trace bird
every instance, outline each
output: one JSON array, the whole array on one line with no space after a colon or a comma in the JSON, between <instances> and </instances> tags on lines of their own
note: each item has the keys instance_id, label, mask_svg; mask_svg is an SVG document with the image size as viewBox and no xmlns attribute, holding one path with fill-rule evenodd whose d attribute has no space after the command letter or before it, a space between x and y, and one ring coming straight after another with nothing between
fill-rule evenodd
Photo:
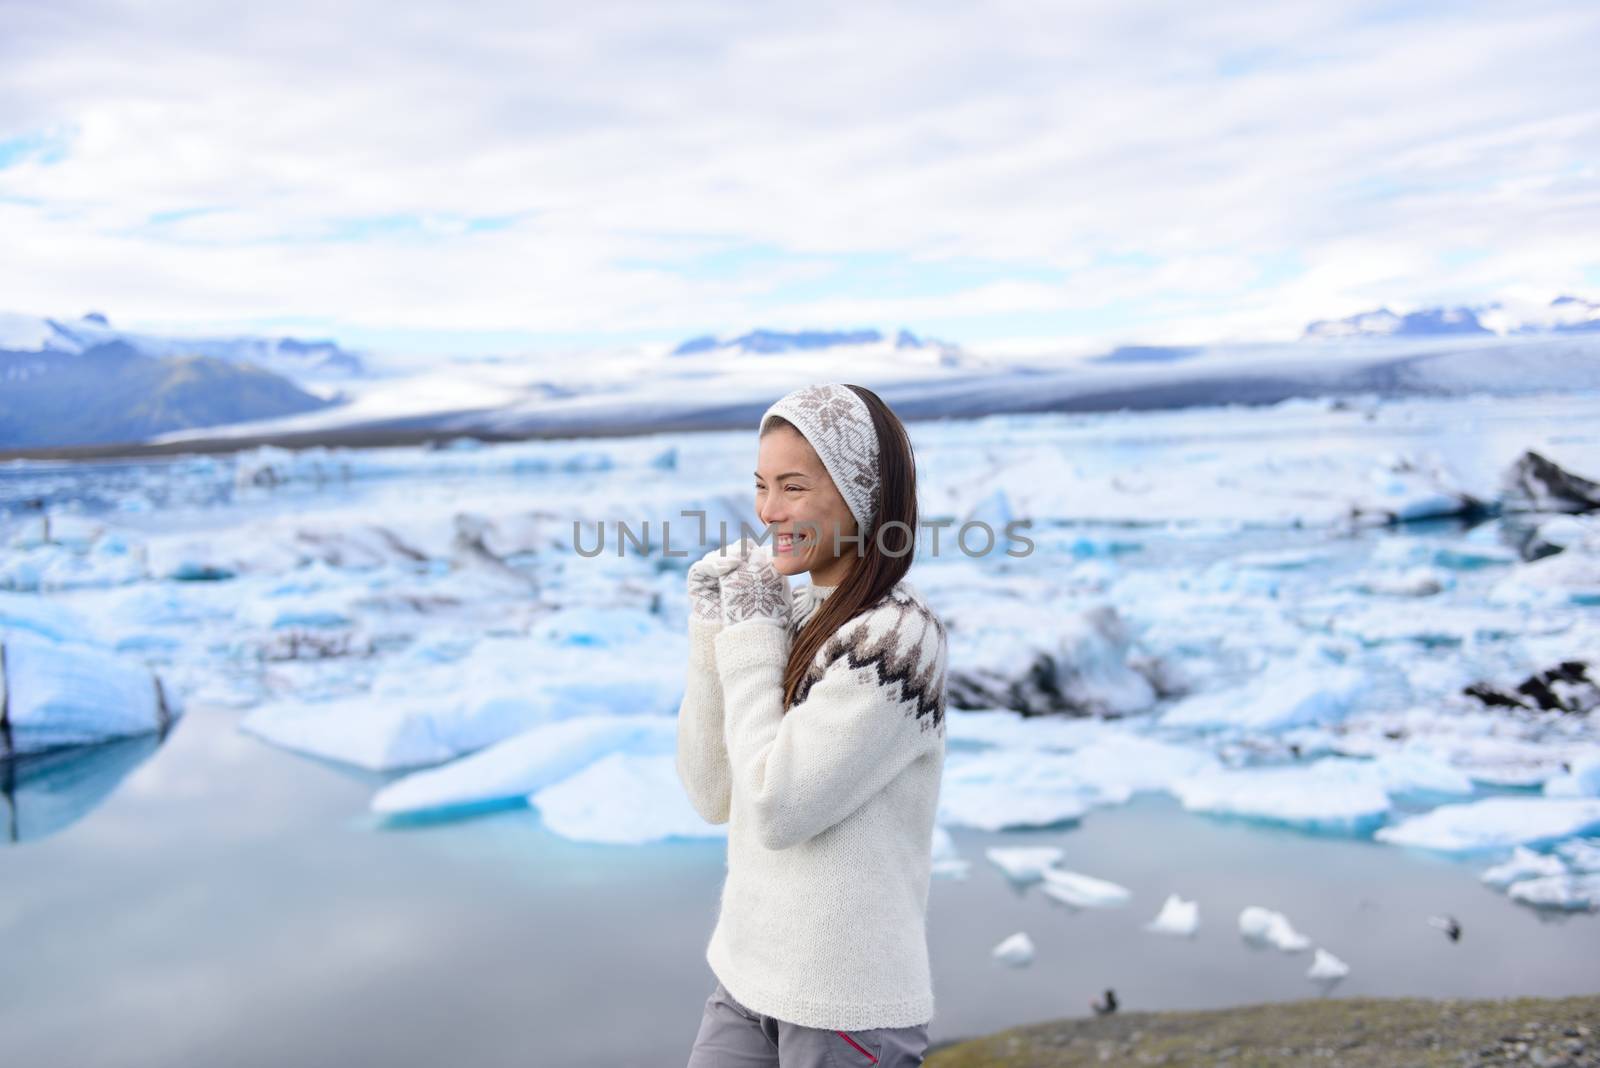
<instances>
[{"instance_id":1,"label":"bird","mask_svg":"<svg viewBox=\"0 0 1600 1068\"><path fill-rule=\"evenodd\" d=\"M1429 924L1443 930L1452 942L1459 941L1462 931L1461 924L1452 916L1430 916L1428 920Z\"/></svg>"},{"instance_id":2,"label":"bird","mask_svg":"<svg viewBox=\"0 0 1600 1068\"><path fill-rule=\"evenodd\" d=\"M1103 1003L1091 1000L1090 1004L1096 1015L1105 1015L1116 1011L1118 1003L1113 988L1106 988Z\"/></svg>"}]
</instances>

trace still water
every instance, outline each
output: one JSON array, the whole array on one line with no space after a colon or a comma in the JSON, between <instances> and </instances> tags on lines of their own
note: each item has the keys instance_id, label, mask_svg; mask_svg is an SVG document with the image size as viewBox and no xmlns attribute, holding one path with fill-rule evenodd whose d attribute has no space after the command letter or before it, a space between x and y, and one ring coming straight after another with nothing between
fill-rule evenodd
<instances>
[{"instance_id":1,"label":"still water","mask_svg":"<svg viewBox=\"0 0 1600 1068\"><path fill-rule=\"evenodd\" d=\"M0 848L0 1025L8 1063L23 1065L425 1065L682 1066L714 980L702 955L714 918L726 847L720 838L630 847L574 843L543 830L534 809L509 809L462 821L382 829L365 812L370 793L385 779L280 751L235 729L238 711L195 705L158 746L148 739L77 764L62 761L8 791L12 827L61 827ZM1140 794L1128 805L1092 811L1078 827L1026 833L952 832L971 869L966 880L934 880L928 917L938 1013L929 1030L934 1042L1087 1011L1089 1001L1111 985L1126 1009L1202 1008L1316 996L1414 995L1471 997L1592 993L1600 989L1600 916L1538 914L1477 883L1482 866L1359 841L1325 839L1185 813L1166 795ZM1074 912L1037 892L1016 890L981 855L994 844L1062 845L1067 867L1128 885L1134 900L1121 909ZM1251 903L1286 911L1295 927L1348 963L1352 973L1327 995L1303 976L1311 957L1250 948L1236 936L1237 911ZM1192 940L1143 932L1171 890L1200 902L1201 927ZM1034 965L1016 970L991 961L993 945L1025 930L1038 948ZM1456 944L1426 922L1436 912L1457 916L1465 932ZM104 798L72 823L74 797L86 790Z\"/></svg>"}]
</instances>

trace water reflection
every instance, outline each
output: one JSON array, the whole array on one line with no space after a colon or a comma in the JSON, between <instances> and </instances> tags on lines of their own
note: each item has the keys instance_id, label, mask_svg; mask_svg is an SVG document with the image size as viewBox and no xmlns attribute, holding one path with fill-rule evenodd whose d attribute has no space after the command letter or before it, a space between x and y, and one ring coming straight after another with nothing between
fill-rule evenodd
<instances>
[{"instance_id":1,"label":"water reflection","mask_svg":"<svg viewBox=\"0 0 1600 1068\"><path fill-rule=\"evenodd\" d=\"M171 727L155 732L90 745L65 747L0 759L0 797L4 798L6 840L13 844L45 838L70 826L107 800L127 775L156 752L171 731Z\"/></svg>"}]
</instances>

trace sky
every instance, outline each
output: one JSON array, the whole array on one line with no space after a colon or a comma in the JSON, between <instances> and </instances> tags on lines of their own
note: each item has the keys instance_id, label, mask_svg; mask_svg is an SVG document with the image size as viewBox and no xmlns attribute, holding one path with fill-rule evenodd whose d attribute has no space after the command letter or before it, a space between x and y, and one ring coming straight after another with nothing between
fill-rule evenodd
<instances>
[{"instance_id":1,"label":"sky","mask_svg":"<svg viewBox=\"0 0 1600 1068\"><path fill-rule=\"evenodd\" d=\"M755 329L908 329L984 351L1079 350L1116 344L1293 339L1309 321L1376 309L1600 295L1600 4L1587 3L1010 3L522 3L289 0L268 4L0 0L0 310L68 318L98 310L122 328L172 333L289 333L378 350L499 355L662 343Z\"/></svg>"}]
</instances>

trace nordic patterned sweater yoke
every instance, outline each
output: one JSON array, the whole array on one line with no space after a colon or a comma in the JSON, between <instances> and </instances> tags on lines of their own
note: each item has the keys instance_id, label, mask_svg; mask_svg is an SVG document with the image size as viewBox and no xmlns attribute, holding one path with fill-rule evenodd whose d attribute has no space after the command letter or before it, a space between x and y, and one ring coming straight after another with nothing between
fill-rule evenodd
<instances>
[{"instance_id":1,"label":"nordic patterned sweater yoke","mask_svg":"<svg viewBox=\"0 0 1600 1068\"><path fill-rule=\"evenodd\" d=\"M926 932L933 827L945 753L946 629L915 588L902 580L872 607L844 624L820 649L787 713L782 706L783 677L793 636L834 588L809 586L794 591L790 625L755 619L725 627L691 618L689 671L678 726L677 771L696 810L711 823L728 823L728 870L705 959L733 996L757 1012L808 1027L854 1029L911 1026L931 1022L934 1005Z\"/></svg>"}]
</instances>

